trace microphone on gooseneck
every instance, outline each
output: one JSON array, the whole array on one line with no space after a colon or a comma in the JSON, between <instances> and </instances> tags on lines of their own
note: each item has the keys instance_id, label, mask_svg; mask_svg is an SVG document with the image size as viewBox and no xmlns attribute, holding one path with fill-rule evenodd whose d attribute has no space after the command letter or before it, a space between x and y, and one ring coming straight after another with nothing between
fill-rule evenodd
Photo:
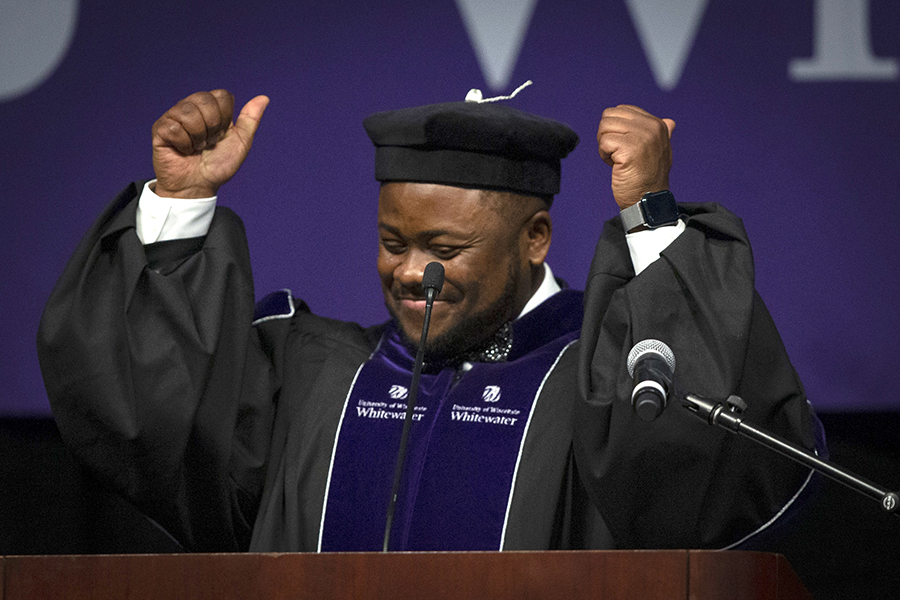
<instances>
[{"instance_id":1,"label":"microphone on gooseneck","mask_svg":"<svg viewBox=\"0 0 900 600\"><path fill-rule=\"evenodd\" d=\"M424 270L422 286L425 292L427 302L432 301L442 289L444 278L444 269L442 264L438 262L430 262ZM427 330L427 324L423 329L423 335Z\"/></svg>"},{"instance_id":2,"label":"microphone on gooseneck","mask_svg":"<svg viewBox=\"0 0 900 600\"><path fill-rule=\"evenodd\" d=\"M438 262L431 262L425 266L422 284L426 299L425 313L421 337L415 359L411 383L397 460L395 466L394 478L386 516L386 524L383 542L383 551L387 552L389 548L390 535L396 506L397 497L407 449L409 435L419 384L419 380L424 360L424 352L434 299L441 290L444 279L444 269L442 264Z\"/></svg>"},{"instance_id":3,"label":"microphone on gooseneck","mask_svg":"<svg viewBox=\"0 0 900 600\"><path fill-rule=\"evenodd\" d=\"M659 340L646 339L637 343L630 352L627 361L628 374L633 378L634 386L631 398L633 409L640 419L649 422L655 420L666 406L668 397L672 389L675 365L674 355L669 347Z\"/></svg>"}]
</instances>

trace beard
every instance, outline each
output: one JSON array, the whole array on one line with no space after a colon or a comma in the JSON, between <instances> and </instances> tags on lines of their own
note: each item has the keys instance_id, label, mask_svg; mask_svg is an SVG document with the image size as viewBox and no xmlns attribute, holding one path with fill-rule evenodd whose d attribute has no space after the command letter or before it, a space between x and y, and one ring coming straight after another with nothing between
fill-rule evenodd
<instances>
[{"instance_id":1,"label":"beard","mask_svg":"<svg viewBox=\"0 0 900 600\"><path fill-rule=\"evenodd\" d=\"M491 305L480 311L466 317L438 337L426 339L425 356L429 362L439 362L449 361L470 351L475 350L489 342L500 328L515 316L510 314L514 304L521 277L515 266L519 260L511 260L506 283L500 295ZM389 304L385 304L397 328L401 332L406 343L413 351L418 348L419 338L412 339L409 333L404 330L399 319Z\"/></svg>"}]
</instances>

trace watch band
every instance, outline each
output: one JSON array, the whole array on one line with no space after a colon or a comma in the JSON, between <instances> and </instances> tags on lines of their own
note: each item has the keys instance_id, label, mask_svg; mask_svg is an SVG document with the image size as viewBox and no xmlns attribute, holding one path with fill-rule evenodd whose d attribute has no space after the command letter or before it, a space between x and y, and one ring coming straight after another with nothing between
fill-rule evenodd
<instances>
[{"instance_id":1,"label":"watch band","mask_svg":"<svg viewBox=\"0 0 900 600\"><path fill-rule=\"evenodd\" d=\"M621 220L625 231L628 232L638 227L643 226L653 229L661 226L674 224L679 219L679 211L673 194L667 190L656 192L645 193L638 202L620 211Z\"/></svg>"}]
</instances>

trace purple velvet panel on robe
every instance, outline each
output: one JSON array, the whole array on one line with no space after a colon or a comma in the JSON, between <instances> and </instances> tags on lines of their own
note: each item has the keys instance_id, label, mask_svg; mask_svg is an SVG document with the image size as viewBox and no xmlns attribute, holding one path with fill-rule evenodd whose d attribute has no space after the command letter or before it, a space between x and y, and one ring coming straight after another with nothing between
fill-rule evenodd
<instances>
[{"instance_id":1,"label":"purple velvet panel on robe","mask_svg":"<svg viewBox=\"0 0 900 600\"><path fill-rule=\"evenodd\" d=\"M524 437L542 384L563 351L578 335L581 313L581 293L565 291L514 325L514 345L509 363L478 363L462 375L455 367L422 374L391 538L391 550L500 550L508 506ZM386 510L405 412L413 358L393 327L389 327L378 349L362 368L348 396L338 436L328 488L321 540L322 551L376 551L382 548ZM546 319L549 315L565 315L565 319Z\"/></svg>"}]
</instances>

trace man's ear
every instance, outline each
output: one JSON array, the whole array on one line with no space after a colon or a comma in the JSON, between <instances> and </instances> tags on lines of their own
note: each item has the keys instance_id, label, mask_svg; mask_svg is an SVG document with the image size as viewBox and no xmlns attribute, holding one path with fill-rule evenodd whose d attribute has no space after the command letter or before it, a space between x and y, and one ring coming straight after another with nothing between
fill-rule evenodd
<instances>
[{"instance_id":1,"label":"man's ear","mask_svg":"<svg viewBox=\"0 0 900 600\"><path fill-rule=\"evenodd\" d=\"M552 221L548 210L540 210L533 215L523 226L523 240L525 245L524 254L531 265L535 266L543 264L549 250L552 236Z\"/></svg>"}]
</instances>

